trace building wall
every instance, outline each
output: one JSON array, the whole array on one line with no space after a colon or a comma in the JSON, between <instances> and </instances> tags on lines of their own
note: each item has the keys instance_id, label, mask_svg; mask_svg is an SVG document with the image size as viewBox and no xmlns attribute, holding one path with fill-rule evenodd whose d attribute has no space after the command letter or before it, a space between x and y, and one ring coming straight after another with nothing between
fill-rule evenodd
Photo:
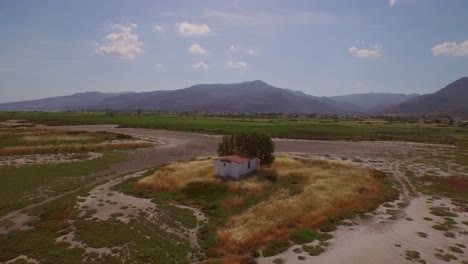
<instances>
[{"instance_id":1,"label":"building wall","mask_svg":"<svg viewBox=\"0 0 468 264\"><path fill-rule=\"evenodd\" d=\"M232 177L238 179L244 176L254 172L258 169L258 159L256 158L250 160L250 169L249 166L249 162L239 163L227 161L219 160L214 160L214 174L217 176L226 177Z\"/></svg>"},{"instance_id":2,"label":"building wall","mask_svg":"<svg viewBox=\"0 0 468 264\"><path fill-rule=\"evenodd\" d=\"M214 160L214 175L223 177L230 176L231 172L231 162L227 161L218 160Z\"/></svg>"}]
</instances>

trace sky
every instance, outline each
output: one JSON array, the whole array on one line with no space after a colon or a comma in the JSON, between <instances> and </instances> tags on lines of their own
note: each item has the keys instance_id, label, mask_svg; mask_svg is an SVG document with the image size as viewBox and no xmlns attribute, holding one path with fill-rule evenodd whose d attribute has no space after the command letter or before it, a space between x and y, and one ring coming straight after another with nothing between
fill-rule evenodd
<instances>
[{"instance_id":1,"label":"sky","mask_svg":"<svg viewBox=\"0 0 468 264\"><path fill-rule=\"evenodd\" d=\"M0 102L20 101L90 91L107 92L169 90L184 88L201 83L232 83L253 80L262 80L277 87L303 91L314 96L329 96L355 93L378 92L401 93L431 93L468 74L468 0L303 0L280 1L272 0L208 0L190 1L174 0L162 1L80 0L0 1Z\"/></svg>"}]
</instances>

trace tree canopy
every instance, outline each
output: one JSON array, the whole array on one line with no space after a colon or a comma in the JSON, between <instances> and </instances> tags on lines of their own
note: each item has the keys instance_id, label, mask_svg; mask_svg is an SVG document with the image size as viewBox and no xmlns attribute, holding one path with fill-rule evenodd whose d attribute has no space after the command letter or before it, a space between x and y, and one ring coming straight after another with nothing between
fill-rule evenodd
<instances>
[{"instance_id":1,"label":"tree canopy","mask_svg":"<svg viewBox=\"0 0 468 264\"><path fill-rule=\"evenodd\" d=\"M271 138L267 135L262 133L253 132L249 133L237 133L232 135L224 136L221 143L218 146L217 154L221 156L232 155L237 155L249 157L257 157L261 165L268 166L272 164L275 158L274 153L275 147L274 143Z\"/></svg>"}]
</instances>

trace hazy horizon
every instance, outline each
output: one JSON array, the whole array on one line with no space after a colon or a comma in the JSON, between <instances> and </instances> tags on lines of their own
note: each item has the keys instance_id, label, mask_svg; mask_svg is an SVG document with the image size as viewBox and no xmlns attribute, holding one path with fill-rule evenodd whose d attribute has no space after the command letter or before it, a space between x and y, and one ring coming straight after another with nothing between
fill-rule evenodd
<instances>
[{"instance_id":1,"label":"hazy horizon","mask_svg":"<svg viewBox=\"0 0 468 264\"><path fill-rule=\"evenodd\" d=\"M45 97L34 98L25 100L23 101L37 100L50 98L57 97L66 96L83 93L94 93L92 92L110 93L120 94L127 93L140 93L156 91L158 90L140 91L137 92L133 91L111 91L105 92L93 90L89 90L91 91L81 91L65 94L53 95ZM369 91L371 92L357 93L342 94L327 96L322 96L324 97L345 96L349 95L370 94L393 94L397 95L398 94L413 95L418 93L402 93L380 92L375 92ZM207 83L201 83L199 84L194 84L187 87L176 88L179 89L184 89L189 88L195 85L211 85ZM262 80L246 80L239 83L258 81L262 81L268 84L268 85L272 85L271 84ZM22 102L20 101L15 101L1 102L0 100L0 104L3 103L9 103ZM277 87L275 88L287 89L292 90L286 87ZM316 96L316 95L308 93L309 92L303 92L309 95ZM218 84L230 84L228 83L215 83ZM172 90L177 90L175 89L169 89ZM301 91L299 90L293 90L296 91Z\"/></svg>"},{"instance_id":2,"label":"hazy horizon","mask_svg":"<svg viewBox=\"0 0 468 264\"><path fill-rule=\"evenodd\" d=\"M468 24L468 2L463 0L443 1L430 0L298 1L293 5L280 1L209 1L197 2L175 1L141 1L137 2L117 1L82 1L78 2L52 0L48 1L5 1L0 3L0 28L4 34L0 44L0 103L36 99L90 91L108 92L170 90L185 88L195 84L220 83L234 83L255 80L262 80L276 87L301 91L316 96L329 96L370 92L383 93L425 94L434 92L459 78L467 75L468 63L468 33L459 25Z\"/></svg>"}]
</instances>

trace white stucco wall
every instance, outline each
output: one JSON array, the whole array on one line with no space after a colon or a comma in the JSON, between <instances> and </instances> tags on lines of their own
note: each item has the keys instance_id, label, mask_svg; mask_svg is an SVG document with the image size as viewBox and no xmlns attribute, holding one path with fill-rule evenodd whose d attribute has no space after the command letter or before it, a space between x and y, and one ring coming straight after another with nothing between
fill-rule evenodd
<instances>
[{"instance_id":1,"label":"white stucco wall","mask_svg":"<svg viewBox=\"0 0 468 264\"><path fill-rule=\"evenodd\" d=\"M213 165L214 163L214 174L217 176L221 176L223 177L230 176L231 172L231 162L227 161L218 160L214 160Z\"/></svg>"},{"instance_id":2,"label":"white stucco wall","mask_svg":"<svg viewBox=\"0 0 468 264\"><path fill-rule=\"evenodd\" d=\"M250 169L248 165L248 161L241 163L232 162L224 160L214 160L213 163L214 169L214 173L216 176L227 177L239 178L253 172L257 170L258 166L258 160L259 159L255 158L250 160Z\"/></svg>"}]
</instances>

